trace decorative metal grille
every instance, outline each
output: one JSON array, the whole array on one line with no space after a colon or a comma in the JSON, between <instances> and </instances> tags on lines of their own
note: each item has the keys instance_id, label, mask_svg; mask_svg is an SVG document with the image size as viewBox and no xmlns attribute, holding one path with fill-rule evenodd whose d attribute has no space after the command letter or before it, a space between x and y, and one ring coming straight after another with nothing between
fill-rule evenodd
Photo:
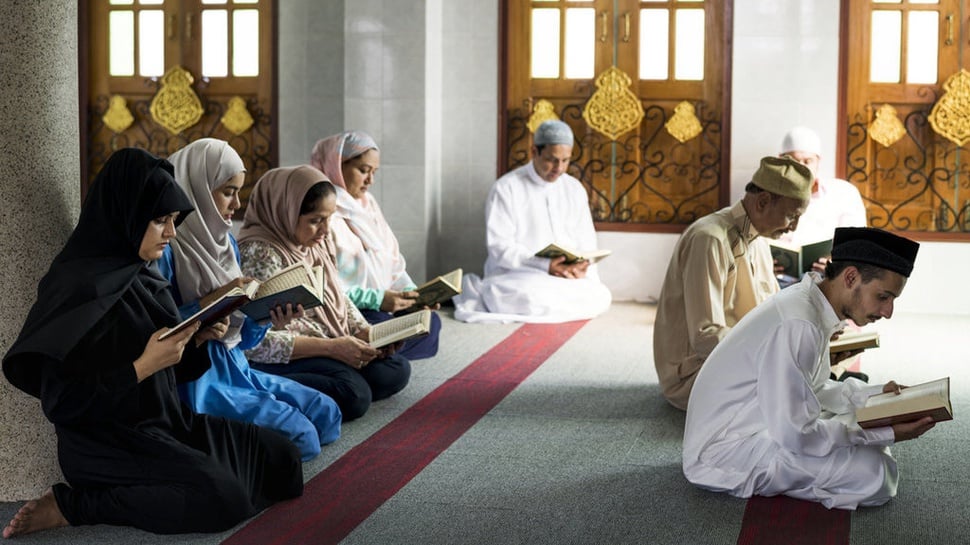
<instances>
[{"instance_id":1,"label":"decorative metal grille","mask_svg":"<svg viewBox=\"0 0 970 545\"><path fill-rule=\"evenodd\" d=\"M927 119L933 104L909 111L903 118L906 135L888 148L874 141L867 132L868 120L858 115L847 128L847 163L846 178L858 188L866 204L870 226L891 230L910 231L970 232L970 155L967 148L958 146L933 131Z\"/></svg>"},{"instance_id":2,"label":"decorative metal grille","mask_svg":"<svg viewBox=\"0 0 970 545\"><path fill-rule=\"evenodd\" d=\"M254 119L254 123L250 129L237 136L221 125L220 120L227 110L231 96L225 96L223 102L199 92L199 96L204 112L202 119L195 125L177 135L171 133L153 120L150 110L152 95L126 97L135 122L123 133L115 133L105 126L102 118L109 106L110 96L98 95L88 107L90 125L88 139L88 162L89 168L87 184L90 184L110 155L118 149L126 147L139 147L161 157L166 157L190 142L205 137L219 138L226 141L239 153L247 169L247 180L240 194L242 207L237 213L237 217L241 218L253 184L268 170L272 168L276 160L276 154L271 137L272 127L272 116L258 105L255 99L246 99L246 107Z\"/></svg>"},{"instance_id":3,"label":"decorative metal grille","mask_svg":"<svg viewBox=\"0 0 970 545\"><path fill-rule=\"evenodd\" d=\"M699 136L681 144L664 129L678 102L643 104L645 114L638 130L619 137L615 142L589 128L582 117L583 103L566 104L557 107L559 117L573 128L576 139L568 172L582 182L590 196L590 204L594 221L603 223L652 225L667 224L687 224L719 208L721 119L718 112L711 111L702 103L694 103L703 130ZM523 108L510 111L507 130L509 139L506 154L509 169L524 165L530 160L531 134L527 126L531 104L525 104Z\"/></svg>"}]
</instances>

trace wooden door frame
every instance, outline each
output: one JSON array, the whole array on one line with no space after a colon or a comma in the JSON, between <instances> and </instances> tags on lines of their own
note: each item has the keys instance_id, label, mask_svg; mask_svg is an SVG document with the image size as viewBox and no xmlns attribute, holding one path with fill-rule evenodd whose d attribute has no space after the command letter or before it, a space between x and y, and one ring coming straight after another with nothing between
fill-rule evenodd
<instances>
[{"instance_id":1,"label":"wooden door frame","mask_svg":"<svg viewBox=\"0 0 970 545\"><path fill-rule=\"evenodd\" d=\"M730 205L731 191L730 167L731 145L731 117L733 49L733 14L734 0L708 0L723 2L722 17L723 30L720 48L723 52L722 71L721 110L722 114L720 143L721 147L720 168L721 177L718 190L719 207ZM498 49L498 109L497 122L496 179L507 171L506 160L508 110L506 106L508 98L509 69L508 64L508 24L509 2L522 0L499 0ZM630 224L611 226L610 231L652 232L659 233L680 233L688 226L684 224Z\"/></svg>"},{"instance_id":2,"label":"wooden door frame","mask_svg":"<svg viewBox=\"0 0 970 545\"><path fill-rule=\"evenodd\" d=\"M90 67L88 57L90 46L89 22L90 3L97 0L78 0L77 30L78 34L78 97L80 169L78 183L81 190L81 203L85 199L90 166L88 159L88 134L90 127L88 120L88 104L90 99L89 86ZM279 62L279 0L268 0L271 8L271 42L274 53L270 60L272 64L272 76L269 84L273 98L270 105L270 137L272 142L279 142L278 96L279 86ZM279 164L279 149L277 143L270 152L271 168Z\"/></svg>"}]
</instances>

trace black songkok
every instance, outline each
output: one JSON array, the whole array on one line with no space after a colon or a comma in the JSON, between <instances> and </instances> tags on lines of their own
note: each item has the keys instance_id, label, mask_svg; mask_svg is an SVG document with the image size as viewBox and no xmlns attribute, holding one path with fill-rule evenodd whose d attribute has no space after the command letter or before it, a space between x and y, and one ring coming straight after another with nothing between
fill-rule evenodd
<instances>
[{"instance_id":1,"label":"black songkok","mask_svg":"<svg viewBox=\"0 0 970 545\"><path fill-rule=\"evenodd\" d=\"M913 241L876 228L843 227L835 229L832 252L832 262L849 261L869 264L898 273L908 278L912 272L919 245Z\"/></svg>"}]
</instances>

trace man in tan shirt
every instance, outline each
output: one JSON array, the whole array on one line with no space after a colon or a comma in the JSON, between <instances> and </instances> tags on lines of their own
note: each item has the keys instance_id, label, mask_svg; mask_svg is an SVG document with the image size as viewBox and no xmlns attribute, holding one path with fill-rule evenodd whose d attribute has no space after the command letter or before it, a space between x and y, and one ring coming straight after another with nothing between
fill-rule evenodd
<instances>
[{"instance_id":1,"label":"man in tan shirt","mask_svg":"<svg viewBox=\"0 0 970 545\"><path fill-rule=\"evenodd\" d=\"M771 254L765 237L775 239L795 228L810 199L813 175L807 167L788 157L765 157L746 188L744 197L733 205L698 219L683 232L674 250L659 298L654 331L654 360L663 395L675 407L685 411L695 376L714 347L744 315L779 289L774 275Z\"/></svg>"}]
</instances>

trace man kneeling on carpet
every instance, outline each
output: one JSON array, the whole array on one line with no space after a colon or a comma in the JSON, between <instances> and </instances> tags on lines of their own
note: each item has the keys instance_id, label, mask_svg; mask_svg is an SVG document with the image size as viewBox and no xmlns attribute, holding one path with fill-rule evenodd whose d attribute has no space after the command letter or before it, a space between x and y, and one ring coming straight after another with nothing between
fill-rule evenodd
<instances>
[{"instance_id":1,"label":"man kneeling on carpet","mask_svg":"<svg viewBox=\"0 0 970 545\"><path fill-rule=\"evenodd\" d=\"M861 325L892 316L895 298L899 297L912 270L919 243L873 228L840 228L835 231L831 262L826 266L824 278L813 272L753 309L715 348L698 374L688 404L683 453L683 471L688 480L701 488L729 493L739 497L783 495L821 503L828 508L854 509L858 506L882 505L896 494L898 471L888 445L920 436L934 426L931 417L891 426L863 429L855 422L854 411L871 395L901 389L894 381L872 387L854 378L840 383L829 378L829 340L848 318Z\"/></svg>"}]
</instances>

